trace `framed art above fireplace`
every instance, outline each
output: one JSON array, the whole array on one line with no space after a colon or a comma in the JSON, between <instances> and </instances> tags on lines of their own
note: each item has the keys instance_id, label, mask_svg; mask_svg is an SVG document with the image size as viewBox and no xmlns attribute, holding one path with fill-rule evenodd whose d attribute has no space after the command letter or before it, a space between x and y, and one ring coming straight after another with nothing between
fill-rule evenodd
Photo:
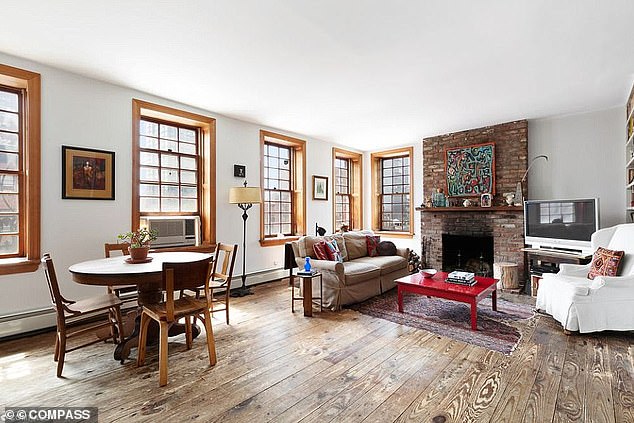
<instances>
[{"instance_id":1,"label":"framed art above fireplace","mask_svg":"<svg viewBox=\"0 0 634 423\"><path fill-rule=\"evenodd\" d=\"M451 197L458 197L479 196L484 193L495 194L495 143L485 143L474 145L445 149L445 166L447 190L447 195Z\"/></svg>"}]
</instances>

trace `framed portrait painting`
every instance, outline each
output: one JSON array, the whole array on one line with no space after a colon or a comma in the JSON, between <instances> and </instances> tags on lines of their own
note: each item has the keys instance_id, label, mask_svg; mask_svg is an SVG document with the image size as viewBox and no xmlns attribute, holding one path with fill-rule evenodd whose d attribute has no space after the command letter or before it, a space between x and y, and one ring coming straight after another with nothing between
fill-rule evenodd
<instances>
[{"instance_id":1,"label":"framed portrait painting","mask_svg":"<svg viewBox=\"0 0 634 423\"><path fill-rule=\"evenodd\" d=\"M313 200L328 200L328 177L323 176L319 176L313 175L312 180L313 178Z\"/></svg>"},{"instance_id":2,"label":"framed portrait painting","mask_svg":"<svg viewBox=\"0 0 634 423\"><path fill-rule=\"evenodd\" d=\"M115 170L115 152L67 146L62 146L62 199L80 199L115 200L115 188L114 184Z\"/></svg>"}]
</instances>

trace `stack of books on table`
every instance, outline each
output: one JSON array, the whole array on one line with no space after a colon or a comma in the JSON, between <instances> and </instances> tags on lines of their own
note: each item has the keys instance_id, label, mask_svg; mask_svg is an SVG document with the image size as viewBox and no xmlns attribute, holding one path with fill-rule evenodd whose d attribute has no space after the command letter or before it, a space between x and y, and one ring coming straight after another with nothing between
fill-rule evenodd
<instances>
[{"instance_id":1,"label":"stack of books on table","mask_svg":"<svg viewBox=\"0 0 634 423\"><path fill-rule=\"evenodd\" d=\"M302 269L297 271L297 276L313 276L317 274L319 272L316 270L312 269L309 271L308 272Z\"/></svg>"},{"instance_id":2,"label":"stack of books on table","mask_svg":"<svg viewBox=\"0 0 634 423\"><path fill-rule=\"evenodd\" d=\"M464 285L468 286L472 286L476 284L475 274L471 272L455 271L447 275L446 282Z\"/></svg>"}]
</instances>

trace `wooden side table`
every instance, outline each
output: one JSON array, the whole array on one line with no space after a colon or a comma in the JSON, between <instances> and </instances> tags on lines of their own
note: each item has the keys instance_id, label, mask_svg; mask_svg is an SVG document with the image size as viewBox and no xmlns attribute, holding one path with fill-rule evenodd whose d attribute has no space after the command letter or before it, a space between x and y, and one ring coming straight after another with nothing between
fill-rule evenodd
<instances>
[{"instance_id":1,"label":"wooden side table","mask_svg":"<svg viewBox=\"0 0 634 423\"><path fill-rule=\"evenodd\" d=\"M323 295L323 285L322 274L318 272L312 275L306 275L296 274L295 277L300 279L302 286L303 296L295 296L295 286L293 280L291 288L292 297L291 308L294 313L294 303L298 300L303 300L304 316L308 317L312 317L312 305L313 299L319 299L320 311L324 310L322 301ZM320 296L317 298L313 298L312 293L312 280L315 278L319 278L320 290Z\"/></svg>"}]
</instances>

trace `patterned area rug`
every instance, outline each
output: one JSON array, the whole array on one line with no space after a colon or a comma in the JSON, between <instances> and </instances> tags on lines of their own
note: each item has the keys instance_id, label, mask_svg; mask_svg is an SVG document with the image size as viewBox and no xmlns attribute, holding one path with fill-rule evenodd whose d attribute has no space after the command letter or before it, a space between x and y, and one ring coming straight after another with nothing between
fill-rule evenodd
<instances>
[{"instance_id":1,"label":"patterned area rug","mask_svg":"<svg viewBox=\"0 0 634 423\"><path fill-rule=\"evenodd\" d=\"M403 313L398 313L397 300L397 289L391 291L358 304L350 305L346 307L364 314L388 320L400 324L426 330L447 337L500 352L509 355L515 350L521 338L520 325L528 325L534 314L530 305L514 303L498 298L497 303L498 312L491 310L491 298L483 299L478 305L478 317L477 321L478 331L471 331L470 308L468 304L435 298L430 298L416 294L405 293L403 297Z\"/></svg>"}]
</instances>

